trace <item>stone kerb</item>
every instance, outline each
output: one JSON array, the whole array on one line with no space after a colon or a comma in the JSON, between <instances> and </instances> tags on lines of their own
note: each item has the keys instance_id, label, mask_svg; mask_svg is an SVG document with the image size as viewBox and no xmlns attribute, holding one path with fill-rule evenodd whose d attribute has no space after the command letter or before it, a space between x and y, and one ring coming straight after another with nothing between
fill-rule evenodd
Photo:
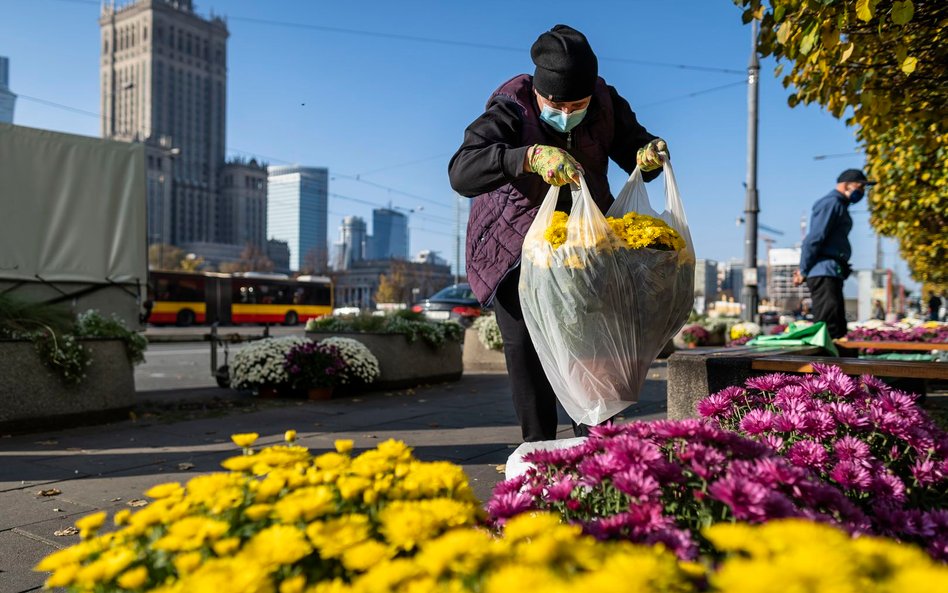
<instances>
[{"instance_id":1,"label":"stone kerb","mask_svg":"<svg viewBox=\"0 0 948 593\"><path fill-rule=\"evenodd\" d=\"M668 419L675 420L698 417L696 406L697 402L711 394L733 385L742 385L746 379L756 375L767 374L752 369L752 362L755 357L783 354L809 355L819 353L819 347L806 347L764 348L737 347L729 348L701 348L676 352L668 358L667 413Z\"/></svg>"},{"instance_id":2,"label":"stone kerb","mask_svg":"<svg viewBox=\"0 0 948 593\"><path fill-rule=\"evenodd\" d=\"M331 337L342 337L357 340L366 346L378 359L380 368L380 377L368 387L372 389L395 389L411 387L426 384L460 380L463 370L461 342L448 340L441 346L436 348L419 339L411 343L406 336L400 334L329 332L306 332L306 337L316 341Z\"/></svg>"},{"instance_id":3,"label":"stone kerb","mask_svg":"<svg viewBox=\"0 0 948 593\"><path fill-rule=\"evenodd\" d=\"M66 385L57 374L45 366L38 356L32 343L27 341L0 341L0 409L0 430L20 432L27 430L59 428L79 423L102 422L125 416L135 403L135 392L133 366L127 355L124 343L120 340L85 339L80 341L89 351L92 363L86 368L86 377L77 385Z\"/></svg>"},{"instance_id":4,"label":"stone kerb","mask_svg":"<svg viewBox=\"0 0 948 593\"><path fill-rule=\"evenodd\" d=\"M503 350L493 350L486 347L480 342L477 329L469 328L465 330L463 349L463 366L465 371L495 372L506 373L506 362Z\"/></svg>"}]
</instances>

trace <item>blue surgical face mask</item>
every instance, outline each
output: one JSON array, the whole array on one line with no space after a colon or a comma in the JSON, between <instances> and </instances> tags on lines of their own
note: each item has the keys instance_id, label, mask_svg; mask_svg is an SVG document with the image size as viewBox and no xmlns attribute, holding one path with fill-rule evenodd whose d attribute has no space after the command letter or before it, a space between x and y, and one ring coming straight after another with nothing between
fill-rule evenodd
<instances>
[{"instance_id":1,"label":"blue surgical face mask","mask_svg":"<svg viewBox=\"0 0 948 593\"><path fill-rule=\"evenodd\" d=\"M848 198L848 199L851 204L854 204L858 202L863 198L865 194L863 189L853 189Z\"/></svg>"},{"instance_id":2,"label":"blue surgical face mask","mask_svg":"<svg viewBox=\"0 0 948 593\"><path fill-rule=\"evenodd\" d=\"M547 106L543 106L541 111L540 118L556 129L562 132L567 132L576 127L583 119L587 111L586 108L569 113Z\"/></svg>"}]
</instances>

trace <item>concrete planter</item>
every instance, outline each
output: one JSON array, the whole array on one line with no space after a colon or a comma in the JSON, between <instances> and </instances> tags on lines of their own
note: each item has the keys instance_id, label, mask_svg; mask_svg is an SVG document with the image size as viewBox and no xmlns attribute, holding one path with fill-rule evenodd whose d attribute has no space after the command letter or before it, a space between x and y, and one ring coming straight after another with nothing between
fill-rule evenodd
<instances>
[{"instance_id":1,"label":"concrete planter","mask_svg":"<svg viewBox=\"0 0 948 593\"><path fill-rule=\"evenodd\" d=\"M461 343L449 340L439 348L434 348L420 339L410 343L405 336L400 334L317 332L306 332L306 337L316 341L331 337L341 337L353 339L362 343L377 357L380 367L380 377L366 388L373 390L404 388L427 384L459 380L463 372Z\"/></svg>"},{"instance_id":2,"label":"concrete planter","mask_svg":"<svg viewBox=\"0 0 948 593\"><path fill-rule=\"evenodd\" d=\"M135 393L133 367L126 353L124 343L119 340L92 340L80 341L90 352L92 364L87 367L85 379L78 385L65 385L57 374L45 366L36 353L33 343L26 341L0 341L0 430L16 432L39 429L48 429L93 422L104 422L125 416L135 403Z\"/></svg>"},{"instance_id":3,"label":"concrete planter","mask_svg":"<svg viewBox=\"0 0 948 593\"><path fill-rule=\"evenodd\" d=\"M506 362L503 350L492 350L485 347L479 340L477 330L470 328L465 331L463 350L463 366L465 371L497 372L502 373L506 373Z\"/></svg>"}]
</instances>

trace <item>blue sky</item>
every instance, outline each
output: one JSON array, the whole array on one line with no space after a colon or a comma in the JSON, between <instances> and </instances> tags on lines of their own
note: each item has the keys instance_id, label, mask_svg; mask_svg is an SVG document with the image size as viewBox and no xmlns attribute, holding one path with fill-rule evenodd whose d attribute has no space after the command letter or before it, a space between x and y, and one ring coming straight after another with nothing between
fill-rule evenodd
<instances>
[{"instance_id":1,"label":"blue sky","mask_svg":"<svg viewBox=\"0 0 948 593\"><path fill-rule=\"evenodd\" d=\"M230 29L227 151L277 164L293 163L330 168L330 240L337 238L340 217L352 214L371 220L371 203L410 208L411 250L433 249L454 263L456 199L446 176L447 161L460 144L465 127L479 115L489 94L510 76L533 71L528 49L539 34L561 21L584 32L600 59L600 74L628 99L643 125L669 143L698 256L720 260L743 257L743 228L734 223L743 211L746 170L746 70L750 49L750 28L741 24L740 11L728 0L605 0L582 2L491 0L472 2L406 0L397 2L270 0L195 0L198 13L225 15ZM41 103L35 98L98 114L98 2L94 0L0 0L0 54L11 58L11 89L19 95L15 123L94 136L100 132L96 116ZM851 129L815 107L789 109L772 60L763 60L760 90L759 186L762 223L783 231L774 246L791 246L800 239L800 221L816 199L830 191L840 170L863 165ZM873 266L876 243L864 202L852 208L855 225L851 235L856 269ZM893 241L884 240L885 263L908 277ZM614 194L625 181L625 174L613 165L610 176ZM650 65L640 61L738 71L731 73ZM661 186L652 183L653 202L660 208ZM462 200L462 233L468 203ZM844 155L817 161L818 155Z\"/></svg>"}]
</instances>

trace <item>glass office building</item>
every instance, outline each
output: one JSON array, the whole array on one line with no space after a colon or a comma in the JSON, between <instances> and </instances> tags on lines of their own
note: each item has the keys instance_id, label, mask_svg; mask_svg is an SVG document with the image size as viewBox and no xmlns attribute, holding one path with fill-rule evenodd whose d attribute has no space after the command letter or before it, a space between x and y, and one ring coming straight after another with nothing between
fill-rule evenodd
<instances>
[{"instance_id":1,"label":"glass office building","mask_svg":"<svg viewBox=\"0 0 948 593\"><path fill-rule=\"evenodd\" d=\"M409 250L408 217L404 214L389 208L373 209L373 231L371 243L371 249L366 259L389 259L408 260Z\"/></svg>"},{"instance_id":2,"label":"glass office building","mask_svg":"<svg viewBox=\"0 0 948 593\"><path fill-rule=\"evenodd\" d=\"M290 251L290 269L316 273L326 272L328 261L328 168L289 166L269 166L268 173L267 238L287 241Z\"/></svg>"}]
</instances>

